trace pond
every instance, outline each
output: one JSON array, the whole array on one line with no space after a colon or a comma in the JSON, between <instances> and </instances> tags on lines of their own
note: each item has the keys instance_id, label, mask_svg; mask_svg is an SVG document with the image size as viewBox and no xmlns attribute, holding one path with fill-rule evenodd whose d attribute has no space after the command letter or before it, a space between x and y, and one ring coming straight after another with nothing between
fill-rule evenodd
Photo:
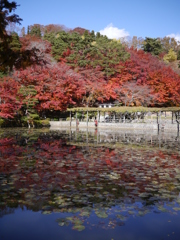
<instances>
[{"instance_id":1,"label":"pond","mask_svg":"<svg viewBox=\"0 0 180 240\"><path fill-rule=\"evenodd\" d=\"M177 133L138 132L126 131L117 132L107 131L86 131L55 130L43 129L39 130L27 129L0 129L0 240L30 240L35 239L42 240L50 239L57 240L85 240L117 240L121 239L125 240L164 239L180 239L180 139Z\"/></svg>"}]
</instances>

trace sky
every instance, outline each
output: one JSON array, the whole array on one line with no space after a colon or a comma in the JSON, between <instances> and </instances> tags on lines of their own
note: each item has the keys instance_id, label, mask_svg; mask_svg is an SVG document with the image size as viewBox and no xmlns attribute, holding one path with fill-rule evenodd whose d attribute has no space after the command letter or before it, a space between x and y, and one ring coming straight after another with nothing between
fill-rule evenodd
<instances>
[{"instance_id":1,"label":"sky","mask_svg":"<svg viewBox=\"0 0 180 240\"><path fill-rule=\"evenodd\" d=\"M72 29L76 27L80 27L98 32L111 38L131 37L135 36L140 37L150 37L154 38L158 37L162 38L166 36L174 37L180 41L180 0L13 0L20 5L15 12L17 14L23 19L21 27L27 28L28 25L39 24L45 25L52 24L60 24Z\"/></svg>"}]
</instances>

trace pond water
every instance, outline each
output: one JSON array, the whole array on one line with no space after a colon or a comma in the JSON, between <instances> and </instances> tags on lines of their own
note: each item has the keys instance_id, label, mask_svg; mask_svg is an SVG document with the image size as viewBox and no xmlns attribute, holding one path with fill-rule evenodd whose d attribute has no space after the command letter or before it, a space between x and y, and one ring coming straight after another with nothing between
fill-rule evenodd
<instances>
[{"instance_id":1,"label":"pond water","mask_svg":"<svg viewBox=\"0 0 180 240\"><path fill-rule=\"evenodd\" d=\"M0 240L25 240L40 239L87 240L117 240L174 239L180 240L180 137L175 133L158 133L129 132L125 131L117 132L77 131L40 129L42 130L12 129L0 129Z\"/></svg>"}]
</instances>

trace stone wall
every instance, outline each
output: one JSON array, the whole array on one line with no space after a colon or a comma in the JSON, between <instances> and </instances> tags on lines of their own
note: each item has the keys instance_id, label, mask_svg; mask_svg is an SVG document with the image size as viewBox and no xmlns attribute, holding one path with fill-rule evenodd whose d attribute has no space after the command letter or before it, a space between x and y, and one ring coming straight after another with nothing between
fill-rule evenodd
<instances>
[{"instance_id":1,"label":"stone wall","mask_svg":"<svg viewBox=\"0 0 180 240\"><path fill-rule=\"evenodd\" d=\"M173 124L169 122L162 122L158 124L153 122L154 123L109 123L102 122L98 123L98 128L101 129L134 129L153 130L161 130L172 131L176 131L178 130L178 126L176 122L173 123ZM79 129L84 128L95 128L95 123L93 122L79 122L79 124L77 126L76 121L69 122L71 121L50 121L50 124L51 128L59 128L63 127L74 128L78 127Z\"/></svg>"}]
</instances>

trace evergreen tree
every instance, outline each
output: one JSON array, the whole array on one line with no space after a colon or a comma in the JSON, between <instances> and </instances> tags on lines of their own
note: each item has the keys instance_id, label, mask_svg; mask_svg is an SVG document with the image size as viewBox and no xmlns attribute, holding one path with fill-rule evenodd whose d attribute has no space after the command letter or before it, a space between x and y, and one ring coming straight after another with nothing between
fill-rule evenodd
<instances>
[{"instance_id":1,"label":"evergreen tree","mask_svg":"<svg viewBox=\"0 0 180 240\"><path fill-rule=\"evenodd\" d=\"M17 36L11 35L8 34L6 30L8 24L14 24L18 23L19 25L22 20L19 16L15 14L11 14L17 7L18 6L14 0L11 4L8 0L0 0L0 53L0 71L4 72L8 70L8 71L12 71L13 67L20 68L22 68L24 62L25 64L26 62L25 66L30 65L35 63L39 64L43 62L41 60L37 53L39 51L35 48L22 50L23 51L18 51L19 47L18 45L19 45Z\"/></svg>"},{"instance_id":2,"label":"evergreen tree","mask_svg":"<svg viewBox=\"0 0 180 240\"><path fill-rule=\"evenodd\" d=\"M177 60L180 60L180 49L177 54Z\"/></svg>"},{"instance_id":3,"label":"evergreen tree","mask_svg":"<svg viewBox=\"0 0 180 240\"><path fill-rule=\"evenodd\" d=\"M56 38L55 35L55 33L45 33L43 37L43 39L48 41L53 45Z\"/></svg>"},{"instance_id":4,"label":"evergreen tree","mask_svg":"<svg viewBox=\"0 0 180 240\"><path fill-rule=\"evenodd\" d=\"M88 38L89 34L87 30L85 30L84 34L83 34L85 38Z\"/></svg>"},{"instance_id":5,"label":"evergreen tree","mask_svg":"<svg viewBox=\"0 0 180 240\"><path fill-rule=\"evenodd\" d=\"M19 39L19 37L17 33L14 32L10 35L12 36L12 40L9 45L12 51L16 52L20 51L21 45Z\"/></svg>"},{"instance_id":6,"label":"evergreen tree","mask_svg":"<svg viewBox=\"0 0 180 240\"><path fill-rule=\"evenodd\" d=\"M163 50L162 45L159 39L155 38L150 38L146 37L142 47L145 52L148 52L152 54L153 55L159 55L162 51Z\"/></svg>"},{"instance_id":7,"label":"evergreen tree","mask_svg":"<svg viewBox=\"0 0 180 240\"><path fill-rule=\"evenodd\" d=\"M27 35L31 34L30 33L30 27L28 25L27 31Z\"/></svg>"},{"instance_id":8,"label":"evergreen tree","mask_svg":"<svg viewBox=\"0 0 180 240\"><path fill-rule=\"evenodd\" d=\"M101 34L98 32L97 31L96 37L97 39L101 37Z\"/></svg>"},{"instance_id":9,"label":"evergreen tree","mask_svg":"<svg viewBox=\"0 0 180 240\"><path fill-rule=\"evenodd\" d=\"M58 60L62 57L63 57L63 53L67 50L68 47L70 47L69 34L64 31L60 31L62 32L58 32L55 36L52 42L53 44L52 49L52 53L55 59ZM48 35L52 37L52 34L50 34Z\"/></svg>"},{"instance_id":10,"label":"evergreen tree","mask_svg":"<svg viewBox=\"0 0 180 240\"><path fill-rule=\"evenodd\" d=\"M37 92L34 85L30 85L26 86L21 86L20 91L19 89L19 94L24 98L23 101L23 106L25 113L25 117L24 115L21 119L22 122L27 122L28 126L33 125L34 127L34 121L39 119L39 115L36 110L35 107L38 102L38 101L35 97L37 93Z\"/></svg>"},{"instance_id":11,"label":"evergreen tree","mask_svg":"<svg viewBox=\"0 0 180 240\"><path fill-rule=\"evenodd\" d=\"M62 62L65 58L65 62L75 68L84 68L82 67L91 68L95 68L98 66L100 67L106 77L107 78L115 73L116 71L114 67L117 63L118 65L120 61L124 61L128 59L130 55L127 52L122 44L118 41L114 41L107 38L107 36L100 35L100 32L96 37L93 30L89 35L89 31L85 31L83 36L76 32L69 33L62 31L56 33L51 33L45 34L44 39L50 41L52 45L52 53L55 59Z\"/></svg>"},{"instance_id":12,"label":"evergreen tree","mask_svg":"<svg viewBox=\"0 0 180 240\"><path fill-rule=\"evenodd\" d=\"M91 40L94 41L95 41L95 33L93 29L90 34Z\"/></svg>"},{"instance_id":13,"label":"evergreen tree","mask_svg":"<svg viewBox=\"0 0 180 240\"><path fill-rule=\"evenodd\" d=\"M30 35L32 36L35 36L41 38L42 36L40 27L41 26L36 25L32 26L32 27L30 31Z\"/></svg>"},{"instance_id":14,"label":"evergreen tree","mask_svg":"<svg viewBox=\"0 0 180 240\"><path fill-rule=\"evenodd\" d=\"M1 0L0 3L0 36L1 40L6 41L6 39L9 39L9 37L6 31L6 27L11 23L16 23L20 24L20 23L22 20L19 16L15 14L9 15L13 11L18 7L17 3L13 1L11 4L8 0Z\"/></svg>"},{"instance_id":15,"label":"evergreen tree","mask_svg":"<svg viewBox=\"0 0 180 240\"><path fill-rule=\"evenodd\" d=\"M1 38L0 45L0 71L4 71L3 72L7 71L7 70L9 66L11 70L14 63L15 63L18 57L12 50L10 46L10 42L13 40L11 35L8 35L8 34L6 30L8 24L15 23L20 23L22 20L19 16L15 14L11 14L17 7L18 5L14 2L11 3L7 0L2 0L4 1L0 1L0 40Z\"/></svg>"}]
</instances>

